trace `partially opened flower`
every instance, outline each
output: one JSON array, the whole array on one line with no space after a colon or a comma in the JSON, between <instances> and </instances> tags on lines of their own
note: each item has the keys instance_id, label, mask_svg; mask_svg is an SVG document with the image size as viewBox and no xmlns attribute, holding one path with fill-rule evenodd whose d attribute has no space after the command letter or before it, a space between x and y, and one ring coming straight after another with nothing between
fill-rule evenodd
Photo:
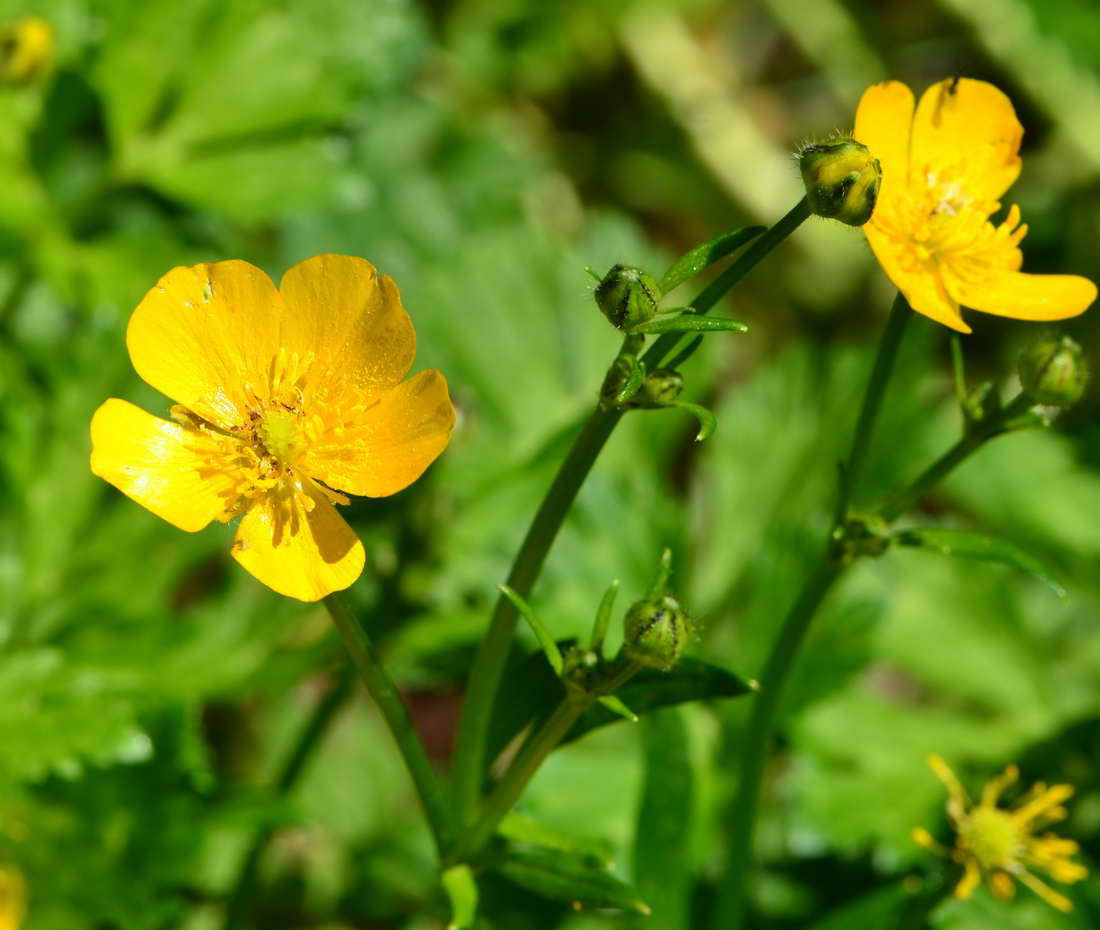
<instances>
[{"instance_id":1,"label":"partially opened flower","mask_svg":"<svg viewBox=\"0 0 1100 930\"><path fill-rule=\"evenodd\" d=\"M864 230L880 265L915 310L959 332L971 332L960 313L960 306L1022 320L1057 320L1081 314L1096 298L1098 290L1090 280L1074 275L1037 275L1021 273L1022 254L1018 246L1027 231L1015 204L997 226L989 218L1001 208L999 200L1019 175L1021 164L1018 152L1023 131L1010 100L998 88L981 81L954 77L931 86L916 105L909 87L894 80L873 86L864 93L857 112L854 137L870 148L882 166L883 178L875 212Z\"/></svg>"},{"instance_id":2,"label":"partially opened flower","mask_svg":"<svg viewBox=\"0 0 1100 930\"><path fill-rule=\"evenodd\" d=\"M1086 868L1069 858L1078 851L1077 843L1048 833L1037 835L1038 831L1064 818L1067 812L1062 805L1073 793L1073 786L1034 784L1011 809L997 806L1001 795L1019 776L1015 765L985 785L978 805L973 804L958 779L940 756L931 755L929 764L948 789L947 813L956 834L955 846L949 849L937 843L926 830L918 828L913 831L913 838L923 846L953 859L964 867L964 874L955 891L957 898L968 899L984 877L996 896L1006 900L1013 896L1017 879L1058 910L1071 911L1071 902L1039 879L1032 870L1043 871L1058 882L1073 883L1087 876Z\"/></svg>"},{"instance_id":3,"label":"partially opened flower","mask_svg":"<svg viewBox=\"0 0 1100 930\"><path fill-rule=\"evenodd\" d=\"M415 481L447 445L455 417L444 377L430 369L403 381L415 357L415 334L394 282L361 258L322 254L292 267L277 288L263 271L243 261L229 261L172 269L143 299L128 324L127 344L134 367L144 380L177 402L168 422L123 400L109 399L97 411L92 422L92 471L162 518L191 533L215 521L242 517L232 548L233 557L262 582L282 594L311 602L352 584L364 566L363 545L332 505L350 503L341 492L372 497L392 495Z\"/></svg>"}]
</instances>

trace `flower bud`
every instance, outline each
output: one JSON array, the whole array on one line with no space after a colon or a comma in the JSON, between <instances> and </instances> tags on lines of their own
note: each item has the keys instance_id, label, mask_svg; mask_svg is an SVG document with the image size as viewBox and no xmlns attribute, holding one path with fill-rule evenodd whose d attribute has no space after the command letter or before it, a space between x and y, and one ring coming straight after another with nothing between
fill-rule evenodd
<instances>
[{"instance_id":1,"label":"flower bud","mask_svg":"<svg viewBox=\"0 0 1100 930\"><path fill-rule=\"evenodd\" d=\"M624 392L637 390L640 386L638 380L634 380L634 386L630 386L632 378L640 380L640 373L636 371L639 364L637 357L633 355L624 353L616 357L607 372L599 393L599 404L604 409L611 409L622 406L627 401L623 400Z\"/></svg>"},{"instance_id":2,"label":"flower bud","mask_svg":"<svg viewBox=\"0 0 1100 930\"><path fill-rule=\"evenodd\" d=\"M53 28L49 22L39 17L30 16L0 25L0 84L18 84L29 83L53 67L55 37Z\"/></svg>"},{"instance_id":3,"label":"flower bud","mask_svg":"<svg viewBox=\"0 0 1100 930\"><path fill-rule=\"evenodd\" d=\"M842 137L827 142L807 145L798 153L799 166L806 189L808 202L812 212L820 216L837 220L851 226L862 226L870 219L874 210L881 184L882 173L880 164L864 145L847 137Z\"/></svg>"},{"instance_id":4,"label":"flower bud","mask_svg":"<svg viewBox=\"0 0 1100 930\"><path fill-rule=\"evenodd\" d=\"M594 296L601 311L616 328L627 329L650 320L656 314L661 296L659 286L654 278L639 268L618 264L611 268L595 289Z\"/></svg>"},{"instance_id":5,"label":"flower bud","mask_svg":"<svg viewBox=\"0 0 1100 930\"><path fill-rule=\"evenodd\" d=\"M1041 338L1027 348L1020 356L1018 368L1023 389L1036 403L1053 406L1069 406L1077 402L1084 393L1088 377L1088 372L1081 346L1068 336L1060 336L1052 334Z\"/></svg>"},{"instance_id":6,"label":"flower bud","mask_svg":"<svg viewBox=\"0 0 1100 930\"><path fill-rule=\"evenodd\" d=\"M630 406L636 407L657 408L667 406L677 399L683 389L684 381L683 376L677 371L670 369L657 369L647 375L640 391L630 402Z\"/></svg>"},{"instance_id":7,"label":"flower bud","mask_svg":"<svg viewBox=\"0 0 1100 930\"><path fill-rule=\"evenodd\" d=\"M628 611L624 619L624 637L623 654L629 659L645 666L665 670L672 668L681 657L693 634L694 625L675 598L667 595L652 597L636 602Z\"/></svg>"}]
</instances>

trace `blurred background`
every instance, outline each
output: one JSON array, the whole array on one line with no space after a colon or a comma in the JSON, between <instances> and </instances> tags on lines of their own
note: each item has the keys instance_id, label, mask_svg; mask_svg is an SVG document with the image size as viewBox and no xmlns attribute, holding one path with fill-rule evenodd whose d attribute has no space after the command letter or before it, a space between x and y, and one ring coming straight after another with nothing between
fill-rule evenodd
<instances>
[{"instance_id":1,"label":"blurred background","mask_svg":"<svg viewBox=\"0 0 1100 930\"><path fill-rule=\"evenodd\" d=\"M147 289L172 266L242 257L274 275L320 251L363 255L396 279L418 330L418 366L444 370L461 413L452 445L422 481L393 499L356 502L347 513L368 547L368 570L352 591L435 756L444 764L473 649L527 521L597 390L619 340L594 307L586 268L628 262L659 272L680 251L738 225L775 222L803 193L791 154L799 142L848 127L865 86L893 76L917 90L955 73L993 81L1012 97L1025 128L1023 177L1010 193L1029 225L1025 270L1100 274L1100 8L1091 0L764 0L368 0L144 0L0 0L0 28L32 13L50 24L53 42L0 31L0 857L26 878L29 930L213 930L227 926L227 903L255 837L273 830L237 924L266 930L442 927L447 919L428 836L392 744L366 697L348 683L342 649L322 610L276 597L229 559L230 526L184 535L89 474L88 420L105 397L119 395L163 416L170 402L137 380L124 349L124 324ZM943 791L924 761L935 750L973 787L1014 759L1024 778L1077 784L1066 832L1100 858L1100 395L1093 391L1048 432L1013 435L987 448L926 502L916 522L988 529L1044 561L1069 595L1005 567L904 551L859 566L826 605L787 695L759 833L758 927L886 930L880 904L938 867L909 837L922 824L945 838ZM642 593L664 545L675 550L674 584L702 628L694 654L753 677L828 523L834 480L892 292L858 230L814 219L756 270L721 311L750 323L748 336L713 336L687 367L688 396L718 413L719 432L697 447L692 420L677 410L630 414L597 465L531 599L558 636L585 634L605 585L621 578L624 605ZM556 753L530 786L523 812L594 838L654 907L653 917L572 910L497 878L485 882L483 927L684 930L705 925L721 872L744 700L677 710L641 725L608 727ZM957 435L946 330L916 318L890 392L866 489L867 501L913 475ZM933 926L955 930L1090 928L1100 925L1100 889L1093 878L1071 890L1077 911L1063 916L1030 896L1002 905L984 891L936 911ZM1015 357L1038 327L973 314L965 346L971 377L1013 389ZM1097 310L1066 327L1096 363ZM303 765L286 778L288 760L310 726Z\"/></svg>"}]
</instances>

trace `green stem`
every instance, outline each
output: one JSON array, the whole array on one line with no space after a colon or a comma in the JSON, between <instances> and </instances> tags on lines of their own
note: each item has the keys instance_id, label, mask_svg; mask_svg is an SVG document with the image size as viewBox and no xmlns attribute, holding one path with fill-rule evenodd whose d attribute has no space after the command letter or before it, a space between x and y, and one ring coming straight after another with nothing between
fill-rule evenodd
<instances>
[{"instance_id":1,"label":"green stem","mask_svg":"<svg viewBox=\"0 0 1100 930\"><path fill-rule=\"evenodd\" d=\"M737 792L732 807L732 835L713 926L717 930L739 930L743 923L745 907L745 893L752 856L755 822L763 774L775 718L784 685L809 626L820 604L843 570L843 565L823 554L785 620L760 678L760 689L753 702L751 713L741 744L741 769Z\"/></svg>"},{"instance_id":2,"label":"green stem","mask_svg":"<svg viewBox=\"0 0 1100 930\"><path fill-rule=\"evenodd\" d=\"M1034 403L1021 393L1007 406L999 417L986 427L977 426L962 437L918 476L913 482L891 495L878 510L879 516L888 523L893 522L919 502L951 472L990 440L1010 430L1007 424L1016 417L1026 412Z\"/></svg>"},{"instance_id":3,"label":"green stem","mask_svg":"<svg viewBox=\"0 0 1100 930\"><path fill-rule=\"evenodd\" d=\"M732 837L714 923L716 930L740 930L744 920L749 870L752 858L754 830L763 774L782 691L811 622L824 598L845 568L845 564L832 558L828 540L817 563L783 624L760 677L760 691L754 701L741 746L741 775L732 808ZM875 425L911 310L900 293L892 307L866 388L849 455L845 464L836 517L837 525L846 518L849 503L861 476Z\"/></svg>"},{"instance_id":4,"label":"green stem","mask_svg":"<svg viewBox=\"0 0 1100 930\"><path fill-rule=\"evenodd\" d=\"M865 465L875 424L884 399L886 386L891 375L905 330L913 312L900 291L894 301L880 341L875 361L865 393L850 452L845 462L838 514L842 520L847 514L848 507L858 487Z\"/></svg>"},{"instance_id":5,"label":"green stem","mask_svg":"<svg viewBox=\"0 0 1100 930\"><path fill-rule=\"evenodd\" d=\"M766 256L779 244L796 230L812 213L805 196L785 215L757 239L689 304L698 315L705 313L733 288ZM656 368L683 336L677 333L669 333L661 336L645 354L644 359L649 370ZM690 356L691 352L685 352L679 360L681 362Z\"/></svg>"},{"instance_id":6,"label":"green stem","mask_svg":"<svg viewBox=\"0 0 1100 930\"><path fill-rule=\"evenodd\" d=\"M480 797L485 761L486 740L494 702L516 629L518 613L512 601L502 594L497 599L488 632L480 645L473 666L459 724L455 766L455 800L462 823L468 820ZM562 464L536 514L516 556L506 584L523 598L528 596L554 540L578 492L603 447L622 415L622 411L597 409L588 420Z\"/></svg>"},{"instance_id":7,"label":"green stem","mask_svg":"<svg viewBox=\"0 0 1100 930\"><path fill-rule=\"evenodd\" d=\"M473 666L459 724L454 771L454 798L460 824L469 821L477 805L486 768L486 741L494 703L504 667L513 642L518 616L513 604L502 594L497 600L487 633L480 645ZM535 515L512 565L507 584L522 597L528 597L547 554L585 478L622 415L622 411L596 409L572 447ZM690 304L700 314L709 309L811 214L805 198L761 236ZM652 371L680 340L681 334L667 333L658 338L642 358Z\"/></svg>"},{"instance_id":8,"label":"green stem","mask_svg":"<svg viewBox=\"0 0 1100 930\"><path fill-rule=\"evenodd\" d=\"M438 849L442 851L450 836L450 818L446 795L395 685L385 670L373 644L342 594L338 592L325 597L324 602L365 685L393 735L418 794Z\"/></svg>"},{"instance_id":9,"label":"green stem","mask_svg":"<svg viewBox=\"0 0 1100 930\"><path fill-rule=\"evenodd\" d=\"M274 797L285 797L297 782L333 719L346 702L354 677L347 668L317 704L302 729L273 786ZM259 865L263 854L276 828L272 824L264 824L258 831L243 860L238 878L227 901L224 930L234 930L241 925L248 906L253 897Z\"/></svg>"},{"instance_id":10,"label":"green stem","mask_svg":"<svg viewBox=\"0 0 1100 930\"><path fill-rule=\"evenodd\" d=\"M579 718L601 695L613 693L642 668L638 663L621 659L611 666L609 678L590 692L570 692L521 749L486 801L477 820L463 836L456 847L453 857L455 861L467 860L478 852L494 834L501 820L509 813L521 796L527 785L544 761L568 733Z\"/></svg>"}]
</instances>

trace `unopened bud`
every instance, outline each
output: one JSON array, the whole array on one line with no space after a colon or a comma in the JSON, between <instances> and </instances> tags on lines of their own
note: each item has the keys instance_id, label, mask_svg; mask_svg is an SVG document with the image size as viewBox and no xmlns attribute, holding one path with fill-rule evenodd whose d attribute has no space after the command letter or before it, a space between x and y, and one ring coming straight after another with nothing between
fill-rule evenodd
<instances>
[{"instance_id":1,"label":"unopened bud","mask_svg":"<svg viewBox=\"0 0 1100 930\"><path fill-rule=\"evenodd\" d=\"M672 668L681 657L693 635L694 625L675 598L667 594L662 596L648 598L635 603L628 611L624 619L624 638L623 653L629 659L646 666L664 670Z\"/></svg>"},{"instance_id":2,"label":"unopened bud","mask_svg":"<svg viewBox=\"0 0 1100 930\"><path fill-rule=\"evenodd\" d=\"M30 16L0 25L0 84L21 84L30 82L49 70L52 66L54 58L55 37L53 28L49 22L39 17Z\"/></svg>"},{"instance_id":3,"label":"unopened bud","mask_svg":"<svg viewBox=\"0 0 1100 930\"><path fill-rule=\"evenodd\" d=\"M1020 356L1018 369L1023 391L1038 404L1066 407L1075 404L1083 395L1089 377L1081 346L1068 336L1048 335L1040 339L1027 348Z\"/></svg>"},{"instance_id":4,"label":"unopened bud","mask_svg":"<svg viewBox=\"0 0 1100 930\"><path fill-rule=\"evenodd\" d=\"M618 264L613 266L596 287L594 293L595 299L601 311L616 328L625 330L649 320L656 314L661 296L659 286L654 278L639 268Z\"/></svg>"},{"instance_id":5,"label":"unopened bud","mask_svg":"<svg viewBox=\"0 0 1100 930\"><path fill-rule=\"evenodd\" d=\"M670 369L657 369L647 375L640 391L631 401L630 406L638 407L657 408L667 406L677 399L683 389L684 381L683 376L677 371Z\"/></svg>"},{"instance_id":6,"label":"unopened bud","mask_svg":"<svg viewBox=\"0 0 1100 930\"><path fill-rule=\"evenodd\" d=\"M828 142L807 145L798 154L799 167L806 189L808 202L812 212L822 217L831 218L852 226L862 226L872 217L881 184L882 173L880 164L863 144L845 136Z\"/></svg>"}]
</instances>

